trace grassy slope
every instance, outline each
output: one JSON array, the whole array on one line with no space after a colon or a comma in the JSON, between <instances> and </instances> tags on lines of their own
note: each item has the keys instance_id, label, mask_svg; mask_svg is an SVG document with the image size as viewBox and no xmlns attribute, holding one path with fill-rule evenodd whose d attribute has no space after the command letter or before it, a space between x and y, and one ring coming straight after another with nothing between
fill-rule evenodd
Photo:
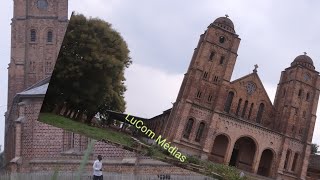
<instances>
[{"instance_id":1,"label":"grassy slope","mask_svg":"<svg viewBox=\"0 0 320 180\"><path fill-rule=\"evenodd\" d=\"M133 141L129 135L118 132L108 129L103 129L101 128L88 126L88 125L83 123L77 122L67 118L53 114L47 113L41 113L39 117L39 121L67 130L84 135L91 138L99 140L103 139L107 140L127 146L131 147L133 145Z\"/></svg>"},{"instance_id":2,"label":"grassy slope","mask_svg":"<svg viewBox=\"0 0 320 180\"><path fill-rule=\"evenodd\" d=\"M108 129L104 129L96 127L92 127L87 125L83 123L77 122L67 118L53 114L49 113L41 113L39 117L39 121L67 130L84 135L91 138L99 140L103 139L120 144L130 147L134 144L134 142L129 135L123 133ZM216 166L214 163L208 162L203 162L200 160L195 159L196 162L193 162L188 156L187 163L183 165L188 164L188 161L195 164L202 165L206 171L204 173L198 172L199 173L220 179L218 176L213 176L211 172L218 172L218 174L222 174L223 177L229 180L245 180L248 178L239 178L237 170L226 166L220 165ZM160 147L156 146L153 146L148 149L148 152L153 151L148 155L159 160L167 162L166 157L170 157L174 159L172 156L167 155L162 151ZM192 171L197 171L185 168Z\"/></svg>"}]
</instances>

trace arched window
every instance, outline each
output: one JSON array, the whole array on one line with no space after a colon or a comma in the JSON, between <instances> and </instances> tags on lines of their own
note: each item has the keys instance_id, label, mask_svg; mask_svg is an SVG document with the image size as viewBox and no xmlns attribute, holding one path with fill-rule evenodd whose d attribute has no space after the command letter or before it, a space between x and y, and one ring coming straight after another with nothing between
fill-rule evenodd
<instances>
[{"instance_id":1,"label":"arched window","mask_svg":"<svg viewBox=\"0 0 320 180\"><path fill-rule=\"evenodd\" d=\"M36 40L36 30L35 29L31 29L30 32L30 40L31 42L35 42Z\"/></svg>"},{"instance_id":2,"label":"arched window","mask_svg":"<svg viewBox=\"0 0 320 180\"><path fill-rule=\"evenodd\" d=\"M252 112L252 111L254 104L252 102L249 110L248 119L250 119Z\"/></svg>"},{"instance_id":3,"label":"arched window","mask_svg":"<svg viewBox=\"0 0 320 180\"><path fill-rule=\"evenodd\" d=\"M301 88L298 93L298 97L301 97L302 93L302 92Z\"/></svg>"},{"instance_id":4,"label":"arched window","mask_svg":"<svg viewBox=\"0 0 320 180\"><path fill-rule=\"evenodd\" d=\"M222 65L224 62L225 57L223 56L221 56L219 64Z\"/></svg>"},{"instance_id":5,"label":"arched window","mask_svg":"<svg viewBox=\"0 0 320 180\"><path fill-rule=\"evenodd\" d=\"M47 36L47 42L51 43L53 40L53 33L50 29L50 31L48 31Z\"/></svg>"},{"instance_id":6,"label":"arched window","mask_svg":"<svg viewBox=\"0 0 320 180\"><path fill-rule=\"evenodd\" d=\"M236 113L236 115L238 115L240 110L241 102L242 104L242 99L240 98L238 102Z\"/></svg>"},{"instance_id":7,"label":"arched window","mask_svg":"<svg viewBox=\"0 0 320 180\"><path fill-rule=\"evenodd\" d=\"M215 52L212 51L210 54L209 60L213 60L214 55L215 57Z\"/></svg>"},{"instance_id":8,"label":"arched window","mask_svg":"<svg viewBox=\"0 0 320 180\"><path fill-rule=\"evenodd\" d=\"M48 61L45 63L45 72L47 73L51 73L52 71L52 62Z\"/></svg>"},{"instance_id":9,"label":"arched window","mask_svg":"<svg viewBox=\"0 0 320 180\"><path fill-rule=\"evenodd\" d=\"M248 101L246 99L244 106L241 117L244 118L248 104Z\"/></svg>"},{"instance_id":10,"label":"arched window","mask_svg":"<svg viewBox=\"0 0 320 180\"><path fill-rule=\"evenodd\" d=\"M30 61L29 64L29 68L30 72L35 72L36 68L36 62L34 61Z\"/></svg>"},{"instance_id":11,"label":"arched window","mask_svg":"<svg viewBox=\"0 0 320 180\"><path fill-rule=\"evenodd\" d=\"M192 118L190 118L187 123L185 129L183 137L188 139L190 135L194 121Z\"/></svg>"},{"instance_id":12,"label":"arched window","mask_svg":"<svg viewBox=\"0 0 320 180\"><path fill-rule=\"evenodd\" d=\"M295 171L296 169L296 167L299 155L298 153L295 153L292 165L291 170L291 171Z\"/></svg>"},{"instance_id":13,"label":"arched window","mask_svg":"<svg viewBox=\"0 0 320 180\"><path fill-rule=\"evenodd\" d=\"M306 96L306 101L309 101L310 97L310 93L308 92Z\"/></svg>"},{"instance_id":14,"label":"arched window","mask_svg":"<svg viewBox=\"0 0 320 180\"><path fill-rule=\"evenodd\" d=\"M214 80L212 81L217 82L218 82L219 77L218 76L214 76Z\"/></svg>"},{"instance_id":15,"label":"arched window","mask_svg":"<svg viewBox=\"0 0 320 180\"><path fill-rule=\"evenodd\" d=\"M205 123L203 122L201 122L198 128L195 140L197 142L199 142L201 138L205 127Z\"/></svg>"},{"instance_id":16,"label":"arched window","mask_svg":"<svg viewBox=\"0 0 320 180\"><path fill-rule=\"evenodd\" d=\"M197 98L201 98L202 93L199 89L196 96Z\"/></svg>"},{"instance_id":17,"label":"arched window","mask_svg":"<svg viewBox=\"0 0 320 180\"><path fill-rule=\"evenodd\" d=\"M228 113L229 113L231 106L234 95L234 94L231 90L228 94L228 96L225 104L224 111Z\"/></svg>"},{"instance_id":18,"label":"arched window","mask_svg":"<svg viewBox=\"0 0 320 180\"><path fill-rule=\"evenodd\" d=\"M286 155L286 157L284 165L284 169L287 170L289 161L291 155L291 151L292 150L288 149Z\"/></svg>"},{"instance_id":19,"label":"arched window","mask_svg":"<svg viewBox=\"0 0 320 180\"><path fill-rule=\"evenodd\" d=\"M221 36L219 38L219 42L222 43L226 42L225 41L225 37ZM224 26L224 28L225 28L225 27Z\"/></svg>"},{"instance_id":20,"label":"arched window","mask_svg":"<svg viewBox=\"0 0 320 180\"><path fill-rule=\"evenodd\" d=\"M262 102L259 106L259 108L256 120L257 123L261 123L261 121L264 109L264 105Z\"/></svg>"}]
</instances>

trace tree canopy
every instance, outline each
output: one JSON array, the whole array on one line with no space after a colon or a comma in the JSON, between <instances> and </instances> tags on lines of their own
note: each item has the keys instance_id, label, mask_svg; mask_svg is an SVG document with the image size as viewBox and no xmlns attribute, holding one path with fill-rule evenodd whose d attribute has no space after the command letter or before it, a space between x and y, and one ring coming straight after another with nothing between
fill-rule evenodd
<instances>
[{"instance_id":1,"label":"tree canopy","mask_svg":"<svg viewBox=\"0 0 320 180\"><path fill-rule=\"evenodd\" d=\"M80 119L82 115L86 115L88 122L97 114L104 115L106 110L111 110L124 112L125 108L124 93L126 91L124 73L125 68L128 68L131 63L129 55L129 51L126 43L118 32L112 28L110 24L98 18L87 18L81 14L77 14L71 16L67 29L57 60L49 85L42 110L59 112L63 109L67 110L63 112L65 116L71 116L76 119Z\"/></svg>"}]
</instances>

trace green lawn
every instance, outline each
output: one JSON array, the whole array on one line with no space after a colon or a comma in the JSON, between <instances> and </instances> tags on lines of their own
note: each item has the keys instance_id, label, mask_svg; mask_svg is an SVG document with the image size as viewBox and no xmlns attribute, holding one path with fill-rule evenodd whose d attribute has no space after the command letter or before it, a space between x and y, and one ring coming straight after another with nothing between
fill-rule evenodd
<instances>
[{"instance_id":1,"label":"green lawn","mask_svg":"<svg viewBox=\"0 0 320 180\"><path fill-rule=\"evenodd\" d=\"M67 130L98 140L104 139L109 141L127 146L131 147L134 143L133 139L129 135L109 129L104 129L96 127L88 126L87 124L75 121L64 117L49 113L40 113L39 120L39 121Z\"/></svg>"}]
</instances>

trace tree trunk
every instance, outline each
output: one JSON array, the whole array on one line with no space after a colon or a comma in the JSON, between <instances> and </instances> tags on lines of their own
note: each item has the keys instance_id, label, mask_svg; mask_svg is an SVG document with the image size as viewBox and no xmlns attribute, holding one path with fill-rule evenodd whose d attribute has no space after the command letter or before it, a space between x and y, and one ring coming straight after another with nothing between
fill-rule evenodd
<instances>
[{"instance_id":1,"label":"tree trunk","mask_svg":"<svg viewBox=\"0 0 320 180\"><path fill-rule=\"evenodd\" d=\"M80 110L76 117L77 122L78 121L82 121L83 114L83 110Z\"/></svg>"},{"instance_id":2,"label":"tree trunk","mask_svg":"<svg viewBox=\"0 0 320 180\"><path fill-rule=\"evenodd\" d=\"M77 111L76 109L72 115L71 119L75 119L78 113L79 113L78 109Z\"/></svg>"},{"instance_id":3,"label":"tree trunk","mask_svg":"<svg viewBox=\"0 0 320 180\"><path fill-rule=\"evenodd\" d=\"M68 107L66 106L65 110L63 114L64 118L65 116L66 118L69 111Z\"/></svg>"},{"instance_id":4,"label":"tree trunk","mask_svg":"<svg viewBox=\"0 0 320 180\"><path fill-rule=\"evenodd\" d=\"M67 118L70 118L71 115L73 111L74 110L70 109L67 115Z\"/></svg>"},{"instance_id":5,"label":"tree trunk","mask_svg":"<svg viewBox=\"0 0 320 180\"><path fill-rule=\"evenodd\" d=\"M63 108L65 105L63 104L59 104L57 110L56 114L59 115L61 115L61 112Z\"/></svg>"},{"instance_id":6,"label":"tree trunk","mask_svg":"<svg viewBox=\"0 0 320 180\"><path fill-rule=\"evenodd\" d=\"M95 114L88 114L86 119L85 122L86 124L90 125L93 117L94 117Z\"/></svg>"}]
</instances>

